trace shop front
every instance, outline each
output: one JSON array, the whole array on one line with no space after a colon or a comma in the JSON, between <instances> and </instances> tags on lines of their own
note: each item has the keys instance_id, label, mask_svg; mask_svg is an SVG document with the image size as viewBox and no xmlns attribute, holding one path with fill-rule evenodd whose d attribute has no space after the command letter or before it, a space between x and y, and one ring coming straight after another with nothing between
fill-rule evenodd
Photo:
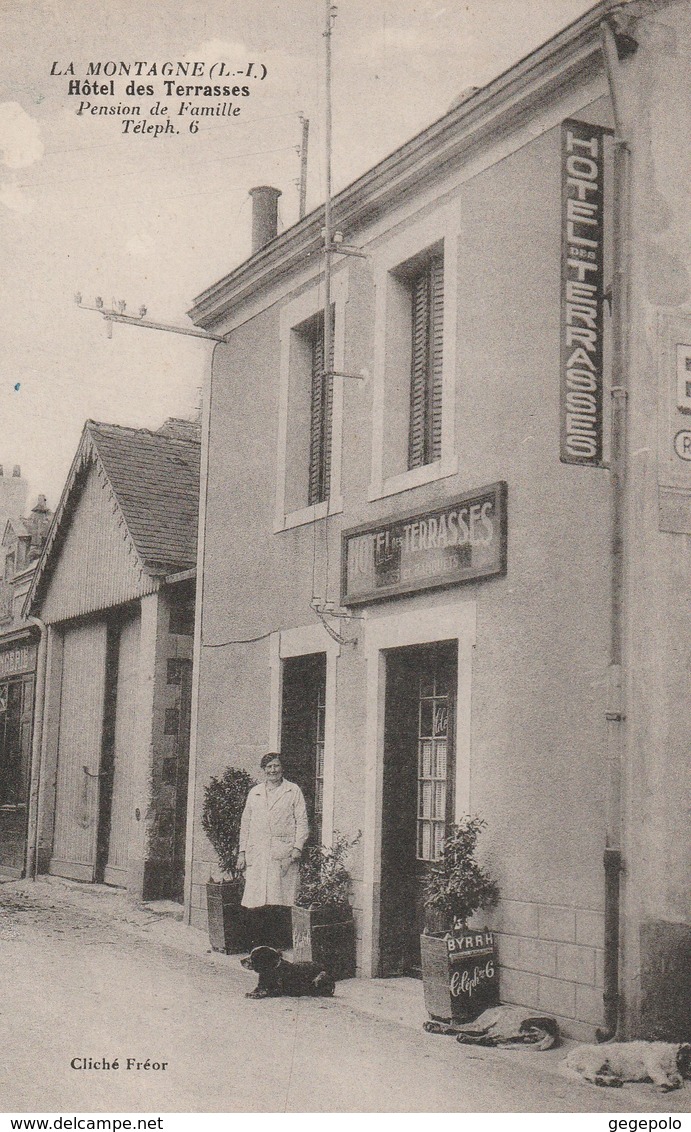
<instances>
[{"instance_id":1,"label":"shop front","mask_svg":"<svg viewBox=\"0 0 691 1132\"><path fill-rule=\"evenodd\" d=\"M25 639L0 645L0 876L21 877L24 871L28 810L37 644Z\"/></svg>"},{"instance_id":2,"label":"shop front","mask_svg":"<svg viewBox=\"0 0 691 1132\"><path fill-rule=\"evenodd\" d=\"M443 506L343 531L342 542L342 605L368 608L365 622L366 690L366 744L369 781L365 793L365 874L363 920L363 965L372 975L420 974L420 935L425 925L425 882L431 865L440 857L448 828L469 808L471 660L475 636L477 588L463 590L463 583L474 583L505 575L507 551L507 485L499 482L445 502Z\"/></svg>"}]
</instances>

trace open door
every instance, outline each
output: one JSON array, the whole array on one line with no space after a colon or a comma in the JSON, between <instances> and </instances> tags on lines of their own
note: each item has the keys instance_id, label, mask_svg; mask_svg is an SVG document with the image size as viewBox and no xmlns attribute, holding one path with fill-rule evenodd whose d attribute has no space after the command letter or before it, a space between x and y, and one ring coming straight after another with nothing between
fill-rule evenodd
<instances>
[{"instance_id":1,"label":"open door","mask_svg":"<svg viewBox=\"0 0 691 1132\"><path fill-rule=\"evenodd\" d=\"M441 855L447 824L453 821L455 691L457 676L457 648L456 641L394 650L387 653L385 713L380 942L380 974L420 974L420 935L424 926L424 883L431 863Z\"/></svg>"}]
</instances>

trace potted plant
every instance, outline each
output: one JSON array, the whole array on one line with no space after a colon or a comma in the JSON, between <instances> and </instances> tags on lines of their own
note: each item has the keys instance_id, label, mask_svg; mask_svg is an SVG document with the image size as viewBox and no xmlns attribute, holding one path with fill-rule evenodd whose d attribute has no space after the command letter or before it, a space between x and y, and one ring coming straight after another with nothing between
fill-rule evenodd
<instances>
[{"instance_id":1,"label":"potted plant","mask_svg":"<svg viewBox=\"0 0 691 1132\"><path fill-rule=\"evenodd\" d=\"M355 977L355 933L352 909L349 901L350 875L344 863L349 851L360 840L360 833L351 841L335 830L331 847L317 845L309 847L305 852L301 866L300 884L296 904L292 909L293 950L295 961L315 961L337 979Z\"/></svg>"},{"instance_id":2,"label":"potted plant","mask_svg":"<svg viewBox=\"0 0 691 1132\"><path fill-rule=\"evenodd\" d=\"M447 833L441 858L430 866L425 886L425 903L427 926L421 938L423 985L426 1007L431 1017L462 1022L473 1020L485 1009L498 1003L498 973L494 940L491 931L467 929L468 920L478 909L494 907L498 899L497 884L476 859L477 840L486 823L481 817L464 815Z\"/></svg>"},{"instance_id":3,"label":"potted plant","mask_svg":"<svg viewBox=\"0 0 691 1132\"><path fill-rule=\"evenodd\" d=\"M207 884L207 906L210 944L213 950L228 953L246 950L248 944L241 900L243 889L243 877L237 868L237 861L241 818L248 792L257 783L246 771L229 766L220 777L212 777L205 789L202 813L202 827L217 855L222 872L227 876L218 882L210 878Z\"/></svg>"}]
</instances>

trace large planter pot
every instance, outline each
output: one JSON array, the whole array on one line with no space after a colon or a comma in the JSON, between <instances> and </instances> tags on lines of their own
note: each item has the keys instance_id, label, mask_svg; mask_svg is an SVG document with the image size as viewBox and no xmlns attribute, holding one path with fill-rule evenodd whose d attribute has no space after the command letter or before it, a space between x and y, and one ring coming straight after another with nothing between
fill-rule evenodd
<instances>
[{"instance_id":1,"label":"large planter pot","mask_svg":"<svg viewBox=\"0 0 691 1132\"><path fill-rule=\"evenodd\" d=\"M209 937L212 950L229 954L249 950L245 912L241 905L241 888L234 882L219 882L209 881L206 887Z\"/></svg>"},{"instance_id":2,"label":"large planter pot","mask_svg":"<svg viewBox=\"0 0 691 1132\"><path fill-rule=\"evenodd\" d=\"M292 906L293 957L296 962L304 961L316 963L338 980L354 977L356 972L355 928L351 910L314 907L309 908Z\"/></svg>"},{"instance_id":3,"label":"large planter pot","mask_svg":"<svg viewBox=\"0 0 691 1132\"><path fill-rule=\"evenodd\" d=\"M492 934L487 928L480 931L467 931L459 934L435 932L421 935L422 974L425 1006L431 1017L442 1021L465 1022L472 1021L488 1008L499 1004L499 980L496 948Z\"/></svg>"}]
</instances>

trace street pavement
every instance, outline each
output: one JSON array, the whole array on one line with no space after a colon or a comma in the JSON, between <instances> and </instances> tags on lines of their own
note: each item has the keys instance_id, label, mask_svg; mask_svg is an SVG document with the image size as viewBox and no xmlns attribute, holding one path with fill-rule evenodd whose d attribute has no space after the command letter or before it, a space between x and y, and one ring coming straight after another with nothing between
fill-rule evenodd
<instances>
[{"instance_id":1,"label":"street pavement","mask_svg":"<svg viewBox=\"0 0 691 1132\"><path fill-rule=\"evenodd\" d=\"M413 980L351 980L338 984L334 999L245 999L257 978L240 967L238 958L211 953L206 935L181 923L179 907L168 903L133 904L123 892L40 876L37 881L0 883L0 1110L4 1112L118 1113L213 1112L621 1112L650 1113L687 1112L690 1085L667 1095L644 1083L605 1090L575 1079L563 1068L564 1049L544 1052L463 1047L452 1039L425 1034L421 984Z\"/></svg>"}]
</instances>

